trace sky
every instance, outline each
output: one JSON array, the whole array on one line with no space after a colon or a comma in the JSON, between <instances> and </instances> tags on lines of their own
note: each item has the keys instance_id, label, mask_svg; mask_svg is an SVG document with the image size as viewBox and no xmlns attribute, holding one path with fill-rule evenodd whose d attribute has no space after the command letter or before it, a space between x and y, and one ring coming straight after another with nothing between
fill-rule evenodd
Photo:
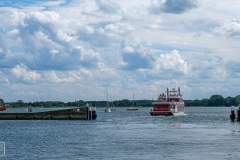
<instances>
[{"instance_id":1,"label":"sky","mask_svg":"<svg viewBox=\"0 0 240 160\"><path fill-rule=\"evenodd\" d=\"M76 100L93 101L100 101L108 99L117 100L127 99L131 100L134 96L134 100L157 99L158 94L166 92L167 87L172 88L180 87L184 99L190 100L208 98L215 94L234 97L239 95L240 81L240 0L217 0L211 1L205 0L82 0L9 0L0 2L0 98L7 102L15 102L21 99L25 102L44 101L54 101L71 102Z\"/></svg>"}]
</instances>

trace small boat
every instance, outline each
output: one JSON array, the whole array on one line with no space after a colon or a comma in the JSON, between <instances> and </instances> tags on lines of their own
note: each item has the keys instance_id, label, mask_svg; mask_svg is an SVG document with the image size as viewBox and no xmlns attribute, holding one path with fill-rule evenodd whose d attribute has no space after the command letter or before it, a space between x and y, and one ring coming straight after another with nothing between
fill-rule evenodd
<instances>
[{"instance_id":1,"label":"small boat","mask_svg":"<svg viewBox=\"0 0 240 160\"><path fill-rule=\"evenodd\" d=\"M108 107L103 110L106 112L111 112L111 109Z\"/></svg>"},{"instance_id":2,"label":"small boat","mask_svg":"<svg viewBox=\"0 0 240 160\"><path fill-rule=\"evenodd\" d=\"M5 111L6 109L6 107L4 106L0 106L0 111Z\"/></svg>"},{"instance_id":3,"label":"small boat","mask_svg":"<svg viewBox=\"0 0 240 160\"><path fill-rule=\"evenodd\" d=\"M133 106L131 107L129 107L125 110L130 111L138 110L139 109Z\"/></svg>"},{"instance_id":4,"label":"small boat","mask_svg":"<svg viewBox=\"0 0 240 160\"><path fill-rule=\"evenodd\" d=\"M184 103L182 95L180 92L180 88L178 86L178 91L173 88L172 89L170 92L168 88L167 87L166 96L164 93L159 95L158 98L158 100L152 101L152 108L150 112L151 115L154 116L165 115L163 116L179 115L183 115L184 113Z\"/></svg>"},{"instance_id":5,"label":"small boat","mask_svg":"<svg viewBox=\"0 0 240 160\"><path fill-rule=\"evenodd\" d=\"M111 102L112 106L110 107L111 111L116 111L116 108L114 108L113 102L111 96L111 95L110 93Z\"/></svg>"},{"instance_id":6,"label":"small boat","mask_svg":"<svg viewBox=\"0 0 240 160\"><path fill-rule=\"evenodd\" d=\"M130 107L126 108L127 111L135 111L139 109L136 107L134 107L134 93L133 96L133 105Z\"/></svg>"},{"instance_id":7,"label":"small boat","mask_svg":"<svg viewBox=\"0 0 240 160\"><path fill-rule=\"evenodd\" d=\"M106 86L107 99L107 106L104 110L104 112L109 112L107 113L111 112L111 108L109 107L108 94L107 88Z\"/></svg>"}]
</instances>

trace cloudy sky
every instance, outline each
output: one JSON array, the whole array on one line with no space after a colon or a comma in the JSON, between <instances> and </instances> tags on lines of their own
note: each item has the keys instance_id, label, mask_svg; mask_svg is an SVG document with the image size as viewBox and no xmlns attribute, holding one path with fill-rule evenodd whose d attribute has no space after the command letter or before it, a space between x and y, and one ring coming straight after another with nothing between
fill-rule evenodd
<instances>
[{"instance_id":1,"label":"cloudy sky","mask_svg":"<svg viewBox=\"0 0 240 160\"><path fill-rule=\"evenodd\" d=\"M235 97L240 94L240 23L239 0L217 0L211 1L205 0L72 0L9 0L0 2L0 97L6 102L14 102L18 100L28 101L59 101L68 102L76 100L106 100L106 85L112 100L132 99L132 94L137 100L144 99L156 99L158 93L163 93L167 87L180 87L185 99L197 99L208 98L214 94L219 94L224 97L231 96Z\"/></svg>"}]
</instances>

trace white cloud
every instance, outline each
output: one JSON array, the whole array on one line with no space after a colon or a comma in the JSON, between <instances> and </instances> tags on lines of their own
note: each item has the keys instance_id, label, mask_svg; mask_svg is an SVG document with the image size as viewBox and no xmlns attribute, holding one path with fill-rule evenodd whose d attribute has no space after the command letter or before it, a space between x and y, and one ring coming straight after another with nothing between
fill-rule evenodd
<instances>
[{"instance_id":1,"label":"white cloud","mask_svg":"<svg viewBox=\"0 0 240 160\"><path fill-rule=\"evenodd\" d=\"M94 29L92 27L88 26L86 28L86 33L89 34L93 34L94 33Z\"/></svg>"},{"instance_id":2,"label":"white cloud","mask_svg":"<svg viewBox=\"0 0 240 160\"><path fill-rule=\"evenodd\" d=\"M237 21L231 21L231 22L223 24L222 26L217 27L213 29L213 33L214 33L218 35L234 36L240 36L240 23Z\"/></svg>"},{"instance_id":3,"label":"white cloud","mask_svg":"<svg viewBox=\"0 0 240 160\"><path fill-rule=\"evenodd\" d=\"M43 24L51 24L58 21L60 17L59 14L55 13L57 12L51 11L45 11L41 12L33 12L30 14L28 14L26 18L29 19L33 19L37 21L37 22L41 22ZM29 25L28 22L25 22L25 25Z\"/></svg>"},{"instance_id":4,"label":"white cloud","mask_svg":"<svg viewBox=\"0 0 240 160\"><path fill-rule=\"evenodd\" d=\"M19 11L15 11L10 15L9 19L9 23L11 26L11 24L16 26L18 26L16 25L25 26L24 19L26 18L26 14L23 12Z\"/></svg>"},{"instance_id":5,"label":"white cloud","mask_svg":"<svg viewBox=\"0 0 240 160\"><path fill-rule=\"evenodd\" d=\"M118 11L119 9L119 7L117 3L111 0L95 0L96 4L98 5L99 9L105 12L112 13L114 13Z\"/></svg>"},{"instance_id":6,"label":"white cloud","mask_svg":"<svg viewBox=\"0 0 240 160\"><path fill-rule=\"evenodd\" d=\"M130 46L126 46L121 50L124 52L129 53L133 53L134 52L134 48Z\"/></svg>"},{"instance_id":7,"label":"white cloud","mask_svg":"<svg viewBox=\"0 0 240 160\"><path fill-rule=\"evenodd\" d=\"M71 82L69 83L74 82L74 79L70 77L66 78L67 77L59 78L55 72L56 71L47 71L44 75L47 81L51 83L66 83Z\"/></svg>"},{"instance_id":8,"label":"white cloud","mask_svg":"<svg viewBox=\"0 0 240 160\"><path fill-rule=\"evenodd\" d=\"M240 75L239 69L240 63L240 56L239 37L240 33L239 20L240 15L236 6L240 5L240 1L211 1L181 0L177 1L171 0L164 0L114 1L110 0L62 1L47 1L22 5L16 9L18 2L12 2L13 6L0 7L0 66L1 78L2 97L10 100L9 95L16 93L23 93L26 99L38 99L42 100L49 99L62 99L66 101L78 98L98 100L105 99L105 85L109 86L110 91L112 86L115 99L130 98L133 92L140 93L139 99L150 99L156 96L154 92L172 85L179 85L185 92L186 99L207 97L217 92L222 95L239 94L237 89ZM20 94L16 98L22 99ZM29 92L34 89L34 93ZM65 89L64 93L60 92Z\"/></svg>"},{"instance_id":9,"label":"white cloud","mask_svg":"<svg viewBox=\"0 0 240 160\"><path fill-rule=\"evenodd\" d=\"M171 72L180 72L184 74L187 74L188 68L187 62L184 61L179 54L177 50L173 50L171 53L167 54L161 54L157 61L157 65L156 66L158 70L167 70Z\"/></svg>"},{"instance_id":10,"label":"white cloud","mask_svg":"<svg viewBox=\"0 0 240 160\"><path fill-rule=\"evenodd\" d=\"M51 50L50 53L55 54L59 53L59 51L57 50Z\"/></svg>"},{"instance_id":11,"label":"white cloud","mask_svg":"<svg viewBox=\"0 0 240 160\"><path fill-rule=\"evenodd\" d=\"M116 34L123 35L123 36L128 34L135 30L135 28L129 24L121 23L118 22L114 24L113 23L106 25L104 28L106 32L114 33Z\"/></svg>"},{"instance_id":12,"label":"white cloud","mask_svg":"<svg viewBox=\"0 0 240 160\"><path fill-rule=\"evenodd\" d=\"M19 33L19 30L18 29L14 29L10 31L7 33L10 35L15 35Z\"/></svg>"},{"instance_id":13,"label":"white cloud","mask_svg":"<svg viewBox=\"0 0 240 160\"><path fill-rule=\"evenodd\" d=\"M145 69L149 69L153 67L153 63L155 62L155 58L154 58L152 53L148 50L145 50L140 42L138 38L135 38L130 36L122 42L121 47L122 48L121 53L122 63L120 67L120 69L127 70Z\"/></svg>"},{"instance_id":14,"label":"white cloud","mask_svg":"<svg viewBox=\"0 0 240 160\"><path fill-rule=\"evenodd\" d=\"M20 78L24 80L25 81L31 82L35 82L41 78L40 74L39 74L35 71L28 71L26 66L25 66L21 64L22 65L18 65L12 69L12 73L18 78Z\"/></svg>"},{"instance_id":15,"label":"white cloud","mask_svg":"<svg viewBox=\"0 0 240 160\"><path fill-rule=\"evenodd\" d=\"M71 49L71 56L73 60L74 61L80 65L80 66L87 67L94 67L98 66L98 61L100 61L99 54L93 50L89 49L91 50L86 50L81 46L76 46Z\"/></svg>"}]
</instances>

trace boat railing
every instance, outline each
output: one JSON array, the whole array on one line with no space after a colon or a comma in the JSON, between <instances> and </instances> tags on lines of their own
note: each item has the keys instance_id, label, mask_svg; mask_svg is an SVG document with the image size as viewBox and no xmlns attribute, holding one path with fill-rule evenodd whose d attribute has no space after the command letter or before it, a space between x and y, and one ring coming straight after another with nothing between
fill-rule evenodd
<instances>
[{"instance_id":1,"label":"boat railing","mask_svg":"<svg viewBox=\"0 0 240 160\"><path fill-rule=\"evenodd\" d=\"M184 102L182 101L177 102L175 101L161 101L155 100L157 101L151 101L154 102L161 102L161 104L167 104L176 105Z\"/></svg>"},{"instance_id":2,"label":"boat railing","mask_svg":"<svg viewBox=\"0 0 240 160\"><path fill-rule=\"evenodd\" d=\"M167 97L172 98L182 98L182 96L178 95L170 95Z\"/></svg>"}]
</instances>

